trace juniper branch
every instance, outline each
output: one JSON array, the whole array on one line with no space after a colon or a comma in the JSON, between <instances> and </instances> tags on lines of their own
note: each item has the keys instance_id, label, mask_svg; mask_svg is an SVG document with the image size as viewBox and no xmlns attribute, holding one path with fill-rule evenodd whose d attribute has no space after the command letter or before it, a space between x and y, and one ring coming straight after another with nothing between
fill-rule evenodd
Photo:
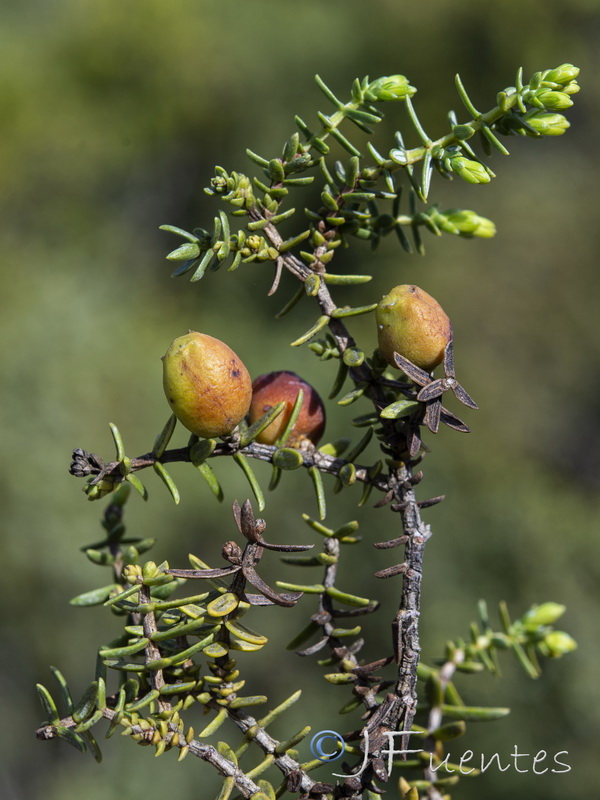
<instances>
[{"instance_id":1,"label":"juniper branch","mask_svg":"<svg viewBox=\"0 0 600 800\"><path fill-rule=\"evenodd\" d=\"M222 776L234 778L236 786L244 798L249 798L260 791L260 787L247 777L245 772L219 753L214 746L205 744L194 738L187 739L176 724L171 722L167 724L169 730L167 741L170 746L176 746L182 751L185 747L188 752L212 765ZM143 725L138 723L129 724L124 716L120 721L125 727L128 733L138 741L154 745L158 729L148 723ZM43 725L35 731L36 738L42 740L50 740L59 736L58 728L74 729L78 724L71 715L62 719L55 725ZM110 722L115 721L119 715L115 710L107 705L102 711L102 716ZM116 697L107 698L107 703L116 705Z\"/></svg>"},{"instance_id":2,"label":"juniper branch","mask_svg":"<svg viewBox=\"0 0 600 800\"><path fill-rule=\"evenodd\" d=\"M211 454L206 458L229 456L239 453L257 460L272 463L274 454L278 448L274 446L261 444L254 442L244 447L240 446L239 439L228 437L223 441L219 442ZM192 461L189 447L166 450L159 456L151 452L130 459L130 472L135 472L151 467L158 462L163 464ZM309 469L315 466L321 473L338 476L341 468L349 463L341 458L330 456L315 449L299 450L302 457L302 467ZM369 476L369 467L356 464L356 479L360 482L369 484L381 491L386 492L391 488L387 476L383 473L374 477ZM107 477L122 479L119 460L100 465L90 466L88 474L96 475L98 479ZM87 456L87 460L98 462L97 456L93 454Z\"/></svg>"},{"instance_id":3,"label":"juniper branch","mask_svg":"<svg viewBox=\"0 0 600 800\"><path fill-rule=\"evenodd\" d=\"M430 528L422 520L412 481L413 474L411 464L399 460L390 473L388 486L401 512L402 529L405 536L405 560L403 566L403 580L398 612L395 618L396 649L398 665L397 684L385 701L385 714L379 714L376 735L370 731L376 755L385 743L385 730L398 730L401 724L402 730L410 731L416 711L417 703L416 682L420 649L418 624L420 609L421 580L424 546L431 533ZM321 313L329 317L328 325L341 354L356 344L342 319L332 316L337 307L325 282L321 281L316 297ZM349 369L349 374L355 385L366 383L365 393L373 402L379 413L387 404L384 388L367 364ZM313 271L292 254L284 253L282 257L285 268L303 282ZM395 433L393 421L382 420L383 438L390 450L394 450ZM267 224L262 231L276 249L283 240L274 225ZM261 219L260 214L255 208L248 212L253 220ZM318 264L318 252L314 259Z\"/></svg>"},{"instance_id":4,"label":"juniper branch","mask_svg":"<svg viewBox=\"0 0 600 800\"><path fill-rule=\"evenodd\" d=\"M281 752L283 743L269 734L264 726L252 716L239 709L226 708L228 716L239 729L262 749L265 754L274 756L274 765L278 767L286 779L293 775L299 790L308 793L315 783L302 768L301 764L285 752ZM261 790L243 771L222 755L212 746L193 738L187 738L179 726L173 722L167 722L168 735L159 737L165 740L168 746L186 750L193 755L211 764L221 775L234 777L236 786L246 799ZM126 729L128 733L138 741L156 745L158 729L148 722L131 724L125 715L121 716L113 709L117 702L117 696L107 697L107 705L102 710L102 716L110 722L119 721ZM41 726L34 732L37 739L46 741L59 737L59 728L75 729L79 723L70 715L55 724ZM221 711L223 707L211 701L207 705L217 711Z\"/></svg>"},{"instance_id":5,"label":"juniper branch","mask_svg":"<svg viewBox=\"0 0 600 800\"><path fill-rule=\"evenodd\" d=\"M153 636L158 630L154 611L150 610L143 615L143 629L144 635L148 640L145 650L146 664L161 658L161 653L159 649L153 641ZM163 672L160 668L159 670L148 670L152 690L159 691L165 684ZM152 599L149 587L142 584L140 587L139 604L151 606ZM158 707L160 712L171 709L171 704L166 700L159 696L157 700Z\"/></svg>"}]
</instances>

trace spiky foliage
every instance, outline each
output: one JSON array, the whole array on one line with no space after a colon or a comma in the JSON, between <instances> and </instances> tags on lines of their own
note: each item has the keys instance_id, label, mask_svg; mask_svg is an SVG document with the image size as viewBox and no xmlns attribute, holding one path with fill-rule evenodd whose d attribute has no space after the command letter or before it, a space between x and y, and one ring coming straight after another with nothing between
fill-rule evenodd
<instances>
[{"instance_id":1,"label":"spiky foliage","mask_svg":"<svg viewBox=\"0 0 600 800\"><path fill-rule=\"evenodd\" d=\"M297 130L272 159L247 151L260 174L253 177L219 167L205 192L221 204L212 226L188 231L167 224L164 229L184 240L167 258L177 264L173 276L190 275L193 283L226 264L231 272L251 261L274 265L273 294L285 269L300 282L278 318L302 301L315 305L315 322L291 343L292 348L307 344L319 358L336 366L330 398L345 407L364 397L373 407L352 421L364 434L317 447L305 442L292 448L288 441L304 399L301 390L275 445L260 444L256 438L285 408L277 403L252 425L244 423L220 440L191 437L186 448L167 449L177 421L171 416L148 453L128 458L119 430L110 424L117 457L108 463L80 448L74 451L71 474L87 478L85 491L90 501L113 493L103 519L106 538L84 549L89 560L112 570L112 581L71 601L80 606L103 604L124 620L122 634L99 649L96 678L75 706L61 672L54 670L64 702L64 716L47 688L38 687L48 722L36 732L40 739L60 738L100 756L91 728L102 719L109 720L109 736L117 730L160 754L172 748L208 761L224 777L220 800L237 791L241 797L268 800L281 796L374 798L380 794L394 767L402 770L398 792L409 799L446 797L457 777L444 756L443 742L461 735L470 720L492 720L507 714L509 709L472 707L463 702L453 683L454 672L498 671L498 650L511 651L531 678L540 674L539 657L558 657L576 646L569 635L552 627L565 609L554 602L535 606L514 623L500 604L501 630L493 629L483 602L469 638L452 640L436 667L419 662L420 587L424 546L432 533L421 512L444 497L417 500L415 488L422 480L423 428L435 434L441 423L463 433L469 427L441 404L448 389L470 410L478 407L456 378L452 341L444 350L444 376L437 379L396 352L397 376L377 351L369 356L354 340L348 327L354 316L372 313L377 304L361 296L353 307L337 305L332 294L338 284L359 287L372 277L332 271L354 239L367 239L375 249L383 237L394 232L405 251L423 253L422 232L486 238L495 235L494 223L469 209L441 209L429 200L434 174L484 185L496 176L484 159L494 151L508 155L503 139L511 134L538 138L563 134L569 124L562 114L577 91L578 68L565 64L535 73L525 84L520 70L513 85L498 93L490 111L479 112L457 76L456 85L468 117L462 122L450 111L448 131L434 140L426 133L412 101L416 90L403 75L355 81L345 103L317 76L317 84L334 110L318 114L315 126L296 117ZM155 542L125 536L123 512L132 486L146 499L148 494L137 473L151 466L178 504L181 495L165 465L185 461L197 469L218 501L225 497L212 465L225 456L241 468L261 513L266 507L264 492L250 464L253 458L272 463L271 490L277 487L286 471L303 469L314 487L316 516L303 515L317 538L317 545L277 544L264 537L267 522L256 517L250 502L232 504L239 539L222 543L223 566L210 566L195 554L188 569L139 559ZM268 637L245 624L260 625L260 607L278 605L282 613L300 601L308 605L312 594L319 608L289 646L307 658L318 653L325 680L350 692L340 711L362 713L353 729L339 737L339 745L357 760L345 764L336 784L315 780L310 773L326 760L321 741L313 743L314 761L299 762L296 747L310 730L308 725L282 741L271 737L267 726L299 698L299 691L258 718L252 714L268 700L247 690L234 653L264 653ZM386 506L400 519L398 534L374 547L391 552L403 546L405 555L377 573L380 579L402 577L399 609L392 623L394 650L367 664L358 657L378 602L338 584L338 568L349 546L361 545L354 520L335 529L326 526L326 493L322 475L335 477L334 493L359 482L363 487L361 505L376 491L378 508ZM276 552L285 562L318 571L310 582L268 584L261 576L260 561ZM384 118L383 108L404 111L405 131L373 144L374 129ZM390 740L397 733L405 747L411 734L425 735L418 758L394 761ZM289 202L293 194L314 190L311 207L298 212ZM360 457L375 436L382 452L376 463L361 463ZM199 704L209 716L196 731L190 720ZM242 731L242 743L234 747L227 743L228 727ZM117 675L117 690L107 695L108 674ZM346 155L343 161L329 157L332 143ZM285 221L296 232L284 238L278 226ZM404 144L409 135L417 138L415 147ZM269 780L257 777L268 770Z\"/></svg>"}]
</instances>

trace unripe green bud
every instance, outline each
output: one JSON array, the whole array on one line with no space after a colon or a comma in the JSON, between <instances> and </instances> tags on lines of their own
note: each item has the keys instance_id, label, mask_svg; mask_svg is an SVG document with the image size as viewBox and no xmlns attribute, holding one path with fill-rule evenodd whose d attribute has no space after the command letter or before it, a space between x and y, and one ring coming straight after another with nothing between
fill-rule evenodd
<instances>
[{"instance_id":1,"label":"unripe green bud","mask_svg":"<svg viewBox=\"0 0 600 800\"><path fill-rule=\"evenodd\" d=\"M477 238L493 238L496 233L496 227L494 222L487 218L479 216L477 226L471 235Z\"/></svg>"},{"instance_id":2,"label":"unripe green bud","mask_svg":"<svg viewBox=\"0 0 600 800\"><path fill-rule=\"evenodd\" d=\"M524 119L538 134L548 136L555 136L562 135L570 127L570 123L562 114L556 113L549 113L542 111L532 111L525 115Z\"/></svg>"},{"instance_id":3,"label":"unripe green bud","mask_svg":"<svg viewBox=\"0 0 600 800\"><path fill-rule=\"evenodd\" d=\"M445 349L452 338L452 327L449 318L436 300L425 291L414 285L400 285L393 288L380 302L376 311L379 350L390 365L396 367L393 356L395 351L422 369L430 371L442 361Z\"/></svg>"},{"instance_id":4,"label":"unripe green bud","mask_svg":"<svg viewBox=\"0 0 600 800\"><path fill-rule=\"evenodd\" d=\"M144 581L155 577L158 573L158 569L156 563L153 561L147 561L142 567L142 574Z\"/></svg>"},{"instance_id":5,"label":"unripe green bud","mask_svg":"<svg viewBox=\"0 0 600 800\"><path fill-rule=\"evenodd\" d=\"M574 80L570 83L564 86L562 90L563 92L569 95L575 94L579 92L581 88L578 83L578 82Z\"/></svg>"},{"instance_id":6,"label":"unripe green bud","mask_svg":"<svg viewBox=\"0 0 600 800\"><path fill-rule=\"evenodd\" d=\"M217 176L211 179L210 184L215 193L219 194L223 194L229 189L229 185L228 181L225 177L221 176Z\"/></svg>"},{"instance_id":7,"label":"unripe green bud","mask_svg":"<svg viewBox=\"0 0 600 800\"><path fill-rule=\"evenodd\" d=\"M577 648L577 644L573 638L567 633L560 631L552 631L544 637L543 643L548 650L550 657L558 658L567 653L571 652Z\"/></svg>"},{"instance_id":8,"label":"unripe green bud","mask_svg":"<svg viewBox=\"0 0 600 800\"><path fill-rule=\"evenodd\" d=\"M366 99L373 101L388 101L403 100L408 97L412 97L416 92L416 88L410 85L408 80L405 76L399 74L395 75L382 77L374 81L368 86L366 94Z\"/></svg>"},{"instance_id":9,"label":"unripe green bud","mask_svg":"<svg viewBox=\"0 0 600 800\"><path fill-rule=\"evenodd\" d=\"M124 567L123 571L123 575L127 582L133 584L140 582L142 575L142 567L139 565L129 564Z\"/></svg>"},{"instance_id":10,"label":"unripe green bud","mask_svg":"<svg viewBox=\"0 0 600 800\"><path fill-rule=\"evenodd\" d=\"M173 412L182 424L194 434L204 439L230 434L247 413L252 397L251 379L245 366L234 352L223 342L206 334L191 332L174 340L163 358L163 383L165 393Z\"/></svg>"},{"instance_id":11,"label":"unripe green bud","mask_svg":"<svg viewBox=\"0 0 600 800\"><path fill-rule=\"evenodd\" d=\"M434 217L434 221L442 230L469 238L473 237L482 238L492 238L496 233L496 227L492 220L479 216L476 212L466 209L449 209Z\"/></svg>"},{"instance_id":12,"label":"unripe green bud","mask_svg":"<svg viewBox=\"0 0 600 800\"><path fill-rule=\"evenodd\" d=\"M479 162L468 159L462 156L456 156L450 159L450 167L457 175L470 184L484 184L489 183L491 179L490 175L483 165Z\"/></svg>"},{"instance_id":13,"label":"unripe green bud","mask_svg":"<svg viewBox=\"0 0 600 800\"><path fill-rule=\"evenodd\" d=\"M251 251L257 252L261 249L265 242L264 238L258 235L255 234L248 236L245 243L247 248Z\"/></svg>"},{"instance_id":14,"label":"unripe green bud","mask_svg":"<svg viewBox=\"0 0 600 800\"><path fill-rule=\"evenodd\" d=\"M562 91L555 91L548 89L543 89L535 93L535 97L548 109L561 110L571 107L573 103L568 94Z\"/></svg>"},{"instance_id":15,"label":"unripe green bud","mask_svg":"<svg viewBox=\"0 0 600 800\"><path fill-rule=\"evenodd\" d=\"M569 63L565 63L556 68L552 69L545 74L544 79L546 81L565 85L577 78L580 72L579 68Z\"/></svg>"},{"instance_id":16,"label":"unripe green bud","mask_svg":"<svg viewBox=\"0 0 600 800\"><path fill-rule=\"evenodd\" d=\"M547 602L540 605L534 606L523 616L522 621L525 626L529 629L534 629L540 626L551 625L555 622L562 616L566 609L564 605L553 602Z\"/></svg>"}]
</instances>

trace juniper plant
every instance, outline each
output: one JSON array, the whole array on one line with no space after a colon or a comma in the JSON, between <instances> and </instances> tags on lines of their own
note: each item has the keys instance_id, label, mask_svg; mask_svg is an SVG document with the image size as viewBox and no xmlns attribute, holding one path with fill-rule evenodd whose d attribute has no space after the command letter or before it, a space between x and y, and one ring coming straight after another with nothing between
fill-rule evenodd
<instances>
[{"instance_id":1,"label":"juniper plant","mask_svg":"<svg viewBox=\"0 0 600 800\"><path fill-rule=\"evenodd\" d=\"M90 501L110 495L102 520L106 538L84 549L89 560L112 571L110 583L73 599L80 606L104 604L124 620L123 632L98 651L96 677L78 703L73 703L64 676L54 668L65 710L60 710L48 689L38 686L47 721L35 734L41 739L60 738L101 758L92 728L103 719L109 722L107 737L118 731L161 754L171 749L206 761L224 778L219 800L232 796L265 800L281 797L374 798L391 789L392 768L401 771L397 792L410 800L447 798L457 778L444 755L443 743L462 734L469 720L492 720L507 714L509 709L466 706L453 683L454 672L498 671L498 652L511 651L531 678L540 675L540 657L557 657L576 647L569 635L553 627L565 608L552 602L534 606L514 622L501 602L499 628L494 628L482 601L468 637L450 642L438 663L419 663L419 620L423 550L432 533L421 512L444 498L417 499L424 428L435 434L441 422L462 433L469 427L442 405L442 394L450 389L471 410L477 406L455 377L452 339L445 348L441 379L395 352L393 373L381 353L366 354L350 333L353 316L373 313L377 304L339 306L333 296L338 285L361 286L372 276L344 271L344 251L356 239L368 239L375 249L383 237L393 233L405 251L423 253L423 233L487 238L495 235L494 223L471 210L442 208L428 200L434 174L484 185L495 176L484 157L494 151L507 155L506 136L537 137L563 135L569 124L562 114L578 90L576 66L567 64L537 72L525 83L520 70L513 85L498 93L490 111L479 112L457 76L456 86L467 115L466 122L449 112L449 130L434 140L426 133L412 102L416 90L403 75L354 81L348 101L341 101L318 76L316 83L334 109L311 125L296 117L297 130L272 159L246 151L259 176L218 168L206 191L220 206L212 227L187 231L167 224L162 228L184 241L166 257L175 265L174 277L189 275L193 283L225 265L231 271L256 261L275 271L271 294L277 291L284 269L297 279L299 288L277 316L281 317L300 301L314 306L314 323L291 343L293 349L307 344L320 359L338 365L329 399L344 407L366 397L373 408L352 420L364 435L321 445L289 439L303 404L301 389L274 444L259 443L256 438L284 411L286 403L276 403L252 424L243 420L232 432L217 439L191 437L186 447L167 449L178 420L172 415L147 454L129 458L117 427L110 424L117 455L111 462L77 448L70 472L86 479L85 491ZM245 616L260 628L260 606L276 605L282 612L313 594L319 609L290 645L305 657L319 654L325 680L349 692L341 712L355 714L351 729L339 737L338 749L346 752L335 782L319 780L314 771L327 760L322 741L313 742L314 760L302 762L296 746L310 733L309 725L279 741L270 734L268 726L299 698L300 690L266 712L267 697L248 692L235 659L236 651L261 654L268 637L246 626ZM217 459L230 458L245 474L254 500L232 505L237 538L222 544L223 566L209 565L195 554L188 569L142 559L155 540L126 536L124 515L132 487L148 499L139 473L152 467L178 504L181 495L166 466L185 461L198 470L218 500L225 496L217 478ZM402 576L398 612L390 622L394 646L370 664L359 657L377 601L347 591L338 582L338 566L349 546L359 544L356 521L329 528L323 474L335 477L335 490L362 483L361 506L378 494L376 508L387 506L400 522L388 540L373 545L394 554L401 547L405 554L377 573L382 580ZM252 505L263 513L266 498L251 465L253 458L272 464L271 490L288 470L305 470L315 491L316 511L303 517L316 536L316 546L274 543ZM261 577L261 560L278 554L286 562L318 570L313 582L269 584ZM399 129L391 141L373 144L374 129L390 109L421 142L408 148ZM413 759L396 758L390 743L397 734L406 750L409 732L422 734L422 752ZM311 209L297 210L289 203L299 187L316 186ZM361 455L375 436L382 455L375 463L361 463ZM329 159L332 141L347 153L344 161ZM209 714L209 723L198 723L197 704ZM284 238L279 224L295 225L293 235Z\"/></svg>"}]
</instances>

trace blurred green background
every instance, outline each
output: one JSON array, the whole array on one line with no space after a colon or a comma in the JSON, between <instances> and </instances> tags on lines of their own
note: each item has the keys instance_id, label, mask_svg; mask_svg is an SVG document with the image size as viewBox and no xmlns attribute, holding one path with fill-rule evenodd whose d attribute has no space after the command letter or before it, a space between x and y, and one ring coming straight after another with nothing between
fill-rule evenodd
<instances>
[{"instance_id":1,"label":"blurred green background","mask_svg":"<svg viewBox=\"0 0 600 800\"><path fill-rule=\"evenodd\" d=\"M178 243L158 225L209 226L218 206L202 193L217 162L230 170L251 171L244 148L274 157L292 131L295 112L311 122L326 103L311 78L317 72L344 98L354 78L403 72L419 90L415 103L432 137L444 133L447 108L461 109L452 84L457 70L481 108L492 107L497 90L511 84L519 64L529 73L569 61L581 66L582 91L568 115L573 127L562 140L510 140L511 158L493 157L497 179L485 188L438 180L431 194L443 207L470 207L497 222L498 236L489 242L428 237L426 258L408 257L390 237L374 257L362 242L342 256L350 269L373 272L375 280L347 295L356 304L374 302L395 283L417 282L440 301L454 321L459 376L482 409L468 416L471 436L442 431L433 441L420 497L446 493L447 501L426 513L435 533L426 552L422 624L425 661L439 655L447 638L466 634L480 596L494 606L504 598L516 617L534 603L552 599L569 607L560 625L580 641L575 654L547 664L542 680L532 682L506 656L502 681L483 675L459 682L466 700L513 707L508 719L476 727L449 749L501 754L568 751L566 775L488 771L481 778L462 781L455 797L563 798L592 785L600 700L597 677L599 422L600 357L596 146L599 88L596 58L600 20L597 0L538 0L448 3L432 0L416 8L394 0L285 3L223 0L102 0L5 0L0 15L0 134L3 382L1 476L3 596L2 725L0 793L7 800L166 796L211 797L218 786L210 767L190 757L179 766L171 753L161 759L116 737L105 743L102 766L62 744L36 742L32 733L43 717L33 688L36 681L52 685L48 664L60 666L78 694L92 677L95 649L117 631L117 620L101 609L82 610L68 606L67 599L108 579L77 551L97 539L103 503L87 503L79 482L66 473L73 447L112 456L108 421L119 424L130 456L146 452L167 417L159 359L172 339L192 327L227 340L255 374L285 367L299 372L327 395L333 371L304 348L290 350L287 344L313 321L307 304L277 324L272 317L295 289L289 276L275 298L266 298L272 268L250 264L235 273L212 273L198 285L170 279L164 255ZM184 498L177 509L156 477L148 475L149 504L134 496L128 516L130 534L160 537L152 557L183 566L190 550L217 564L220 542L234 535L228 504L248 495L243 479L225 463L216 464L227 502L219 508L198 476L181 464L172 468ZM275 704L302 685L303 704L273 732L284 738L304 725L345 730L359 722L336 714L348 694L325 683L315 663L280 649L314 609L309 597L299 609L269 611L249 622L273 639L250 691L268 690ZM382 600L378 633L365 657L390 652L387 625L396 608L399 581L360 583L366 563L369 573L391 562L368 544L397 531L388 510L356 509L357 488L330 500L332 525L358 518L365 540L341 573L341 583ZM272 540L312 540L299 514L316 512L306 476L293 473L270 499L265 514ZM330 405L329 436L342 435L350 418L368 409L360 403L347 410ZM363 318L352 328L367 349L375 344L373 320ZM378 139L384 143L405 119L396 105ZM278 577L307 578L271 559ZM317 773L326 781L335 767Z\"/></svg>"}]
</instances>

